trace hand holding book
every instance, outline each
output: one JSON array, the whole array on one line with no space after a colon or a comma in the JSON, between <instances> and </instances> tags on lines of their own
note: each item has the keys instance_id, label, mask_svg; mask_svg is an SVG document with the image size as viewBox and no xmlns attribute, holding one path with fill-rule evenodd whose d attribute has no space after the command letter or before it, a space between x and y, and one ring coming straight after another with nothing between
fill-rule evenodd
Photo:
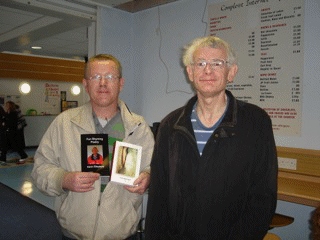
<instances>
[{"instance_id":1,"label":"hand holding book","mask_svg":"<svg viewBox=\"0 0 320 240\"><path fill-rule=\"evenodd\" d=\"M150 183L150 174L146 172L141 172L139 176L134 182L134 186L124 186L127 190L133 193L137 193L141 195L145 193Z\"/></svg>"},{"instance_id":2,"label":"hand holding book","mask_svg":"<svg viewBox=\"0 0 320 240\"><path fill-rule=\"evenodd\" d=\"M88 172L67 172L64 176L62 183L63 190L64 189L65 189L76 192L87 192L93 190L95 181L99 179L100 175L96 173Z\"/></svg>"}]
</instances>

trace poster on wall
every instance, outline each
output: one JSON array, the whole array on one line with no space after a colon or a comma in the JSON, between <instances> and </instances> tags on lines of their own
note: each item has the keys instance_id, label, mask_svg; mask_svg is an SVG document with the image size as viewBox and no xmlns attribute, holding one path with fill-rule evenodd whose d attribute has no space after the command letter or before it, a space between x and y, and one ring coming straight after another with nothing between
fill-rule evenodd
<instances>
[{"instance_id":1,"label":"poster on wall","mask_svg":"<svg viewBox=\"0 0 320 240\"><path fill-rule=\"evenodd\" d=\"M283 1L279 0L268 0L250 1L245 0L241 1L228 1L208 6L209 29L208 35L216 36L220 37L230 43L236 51L239 64L239 70L234 82L227 87L238 99L255 104L265 109L271 118L273 123L273 128L275 135L288 136L301 136L301 117L304 52L303 46L304 16L304 0L298 0Z\"/></svg>"},{"instance_id":2,"label":"poster on wall","mask_svg":"<svg viewBox=\"0 0 320 240\"><path fill-rule=\"evenodd\" d=\"M43 103L43 109L47 109L46 110L45 114L59 114L60 110L60 94L59 85L55 83L45 83L44 86L44 91L42 105Z\"/></svg>"}]
</instances>

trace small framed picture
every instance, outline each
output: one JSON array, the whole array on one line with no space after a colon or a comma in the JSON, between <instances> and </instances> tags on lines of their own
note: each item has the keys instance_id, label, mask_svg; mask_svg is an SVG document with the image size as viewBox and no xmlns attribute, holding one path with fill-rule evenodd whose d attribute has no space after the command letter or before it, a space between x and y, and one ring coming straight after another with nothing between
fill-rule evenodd
<instances>
[{"instance_id":1,"label":"small framed picture","mask_svg":"<svg viewBox=\"0 0 320 240\"><path fill-rule=\"evenodd\" d=\"M78 106L78 101L67 101L67 105L68 109L73 108L79 107Z\"/></svg>"},{"instance_id":2,"label":"small framed picture","mask_svg":"<svg viewBox=\"0 0 320 240\"><path fill-rule=\"evenodd\" d=\"M139 176L140 170L141 159L142 147L140 146L124 142L116 141L114 149L112 169L111 177L111 181L122 184L127 185L133 186L133 183L138 176Z\"/></svg>"},{"instance_id":3,"label":"small framed picture","mask_svg":"<svg viewBox=\"0 0 320 240\"><path fill-rule=\"evenodd\" d=\"M66 101L66 91L60 91L60 97L61 101Z\"/></svg>"},{"instance_id":4,"label":"small framed picture","mask_svg":"<svg viewBox=\"0 0 320 240\"><path fill-rule=\"evenodd\" d=\"M69 101L61 100L61 112L62 112L69 109L78 107L78 101Z\"/></svg>"}]
</instances>

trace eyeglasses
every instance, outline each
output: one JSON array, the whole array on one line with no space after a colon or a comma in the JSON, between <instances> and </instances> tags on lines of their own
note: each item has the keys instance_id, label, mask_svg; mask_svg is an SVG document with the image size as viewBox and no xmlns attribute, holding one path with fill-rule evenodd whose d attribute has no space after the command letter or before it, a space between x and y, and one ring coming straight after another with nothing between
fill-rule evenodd
<instances>
[{"instance_id":1,"label":"eyeglasses","mask_svg":"<svg viewBox=\"0 0 320 240\"><path fill-rule=\"evenodd\" d=\"M212 70L221 69L227 64L230 63L227 61L218 59L214 59L211 61L200 60L195 63L191 64L194 65L197 69L201 70L205 69L208 64Z\"/></svg>"},{"instance_id":2,"label":"eyeglasses","mask_svg":"<svg viewBox=\"0 0 320 240\"><path fill-rule=\"evenodd\" d=\"M104 76L103 76L99 74L96 74L94 75L90 77L89 76L89 80L97 81L101 81L104 77L104 79L110 81L108 82L112 82L117 80L121 77L117 76L112 75L114 74L108 74Z\"/></svg>"}]
</instances>

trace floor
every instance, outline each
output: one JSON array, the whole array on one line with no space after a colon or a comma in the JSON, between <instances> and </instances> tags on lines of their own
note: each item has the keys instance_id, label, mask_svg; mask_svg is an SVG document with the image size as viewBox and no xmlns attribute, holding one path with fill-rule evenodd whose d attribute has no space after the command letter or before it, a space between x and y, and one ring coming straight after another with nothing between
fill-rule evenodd
<instances>
[{"instance_id":1,"label":"floor","mask_svg":"<svg viewBox=\"0 0 320 240\"><path fill-rule=\"evenodd\" d=\"M33 167L33 163L28 165L17 165L13 167L7 168L0 168L0 182L8 186L26 196L34 200L51 209L53 209L54 203L54 198L46 195L40 192L34 184L31 176L31 172ZM148 197L146 193L143 198L143 218L146 214L146 209ZM27 148L25 150L29 157L33 157L36 149L34 148ZM18 159L20 156L15 153L9 153L7 156L7 160L14 159Z\"/></svg>"},{"instance_id":2,"label":"floor","mask_svg":"<svg viewBox=\"0 0 320 240\"><path fill-rule=\"evenodd\" d=\"M47 196L40 192L33 183L31 176L31 172L33 167L33 163L28 165L18 165L13 167L7 168L0 168L0 182L10 187L24 195L36 201L49 208L53 209L53 205L54 199L53 197ZM27 148L26 151L29 157L34 156L35 148ZM16 153L10 153L7 155L7 159L18 158Z\"/></svg>"},{"instance_id":3,"label":"floor","mask_svg":"<svg viewBox=\"0 0 320 240\"><path fill-rule=\"evenodd\" d=\"M33 183L31 176L31 172L34 164L29 164L27 165L17 165L12 167L6 168L0 168L0 182L10 187L20 193L53 210L54 202L54 198L43 194L37 188ZM143 201L143 214L142 219L144 219L146 211L147 195L145 193ZM14 153L8 153L7 160L19 158L19 156ZM33 157L36 149L25 149L29 157ZM144 240L144 233L140 233L138 239ZM144 227L144 220L140 223L142 224L142 230Z\"/></svg>"},{"instance_id":4,"label":"floor","mask_svg":"<svg viewBox=\"0 0 320 240\"><path fill-rule=\"evenodd\" d=\"M14 167L6 168L0 168L0 182L10 187L24 195L30 198L53 210L54 198L45 195L39 191L33 183L31 176L31 172L33 167L33 163L28 165L18 165ZM310 233L310 231L306 226L305 231L303 231L297 235L297 233L291 233L295 230L288 230L294 228L299 228L299 225L305 225L309 218L309 212L314 209L311 209L304 214L307 215L303 218L301 213L299 216L295 216L295 222L289 226L281 228L275 228L270 231L282 237L282 239L290 239L295 240L310 239L307 237ZM278 204L278 212L289 215L292 215L292 208L299 208L299 205L295 204L287 209L283 206L284 204L280 201ZM26 151L29 157L34 156L35 149L29 148ZM144 196L143 208L144 212L143 214L145 217L147 198L147 193ZM18 158L18 156L13 153L9 153L7 159L14 158Z\"/></svg>"}]
</instances>

